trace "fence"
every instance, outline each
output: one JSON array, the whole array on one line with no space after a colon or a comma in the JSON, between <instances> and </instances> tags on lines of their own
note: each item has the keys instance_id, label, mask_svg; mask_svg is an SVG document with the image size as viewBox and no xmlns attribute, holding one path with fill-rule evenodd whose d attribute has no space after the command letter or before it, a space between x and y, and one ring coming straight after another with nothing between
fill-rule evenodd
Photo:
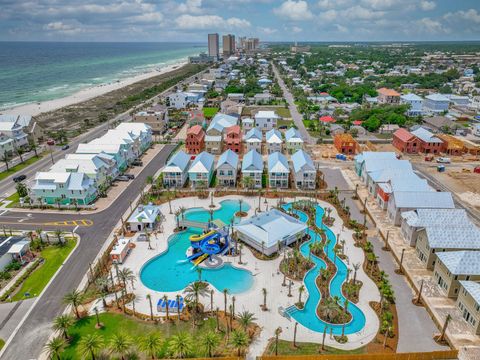
<instances>
[{"instance_id":1,"label":"fence","mask_svg":"<svg viewBox=\"0 0 480 360\"><path fill-rule=\"evenodd\" d=\"M458 350L449 350L447 351L424 352L402 353L395 353L361 354L323 355L282 355L276 356L270 355L257 357L257 360L428 360L457 359L458 354Z\"/></svg>"}]
</instances>

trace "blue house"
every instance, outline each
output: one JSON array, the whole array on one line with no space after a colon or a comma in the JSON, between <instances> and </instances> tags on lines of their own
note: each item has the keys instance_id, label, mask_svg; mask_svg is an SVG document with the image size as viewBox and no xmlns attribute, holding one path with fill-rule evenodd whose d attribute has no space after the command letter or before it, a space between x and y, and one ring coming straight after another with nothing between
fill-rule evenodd
<instances>
[{"instance_id":1,"label":"blue house","mask_svg":"<svg viewBox=\"0 0 480 360\"><path fill-rule=\"evenodd\" d=\"M200 187L201 188L209 187L213 176L214 166L214 156L204 151L198 155L192 163L188 171L189 180L194 188Z\"/></svg>"}]
</instances>

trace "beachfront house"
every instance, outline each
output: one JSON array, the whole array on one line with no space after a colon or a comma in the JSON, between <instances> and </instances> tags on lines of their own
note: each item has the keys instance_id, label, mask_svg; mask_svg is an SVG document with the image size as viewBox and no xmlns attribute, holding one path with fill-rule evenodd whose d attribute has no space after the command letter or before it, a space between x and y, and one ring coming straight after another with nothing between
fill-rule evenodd
<instances>
[{"instance_id":1,"label":"beachfront house","mask_svg":"<svg viewBox=\"0 0 480 360\"><path fill-rule=\"evenodd\" d=\"M305 223L276 209L265 212L262 212L254 216L242 221L238 224L233 226L239 240L245 243L266 255L269 256L279 251L281 246L285 247L304 237L307 226Z\"/></svg>"},{"instance_id":2,"label":"beachfront house","mask_svg":"<svg viewBox=\"0 0 480 360\"><path fill-rule=\"evenodd\" d=\"M0 114L0 122L12 123L12 128L16 131L21 128L24 134L27 134L28 139L35 140L38 144L38 140L44 139L45 134L44 130L32 116L28 115ZM18 135L20 135L21 139L20 143L24 142L22 132L18 132Z\"/></svg>"},{"instance_id":3,"label":"beachfront house","mask_svg":"<svg viewBox=\"0 0 480 360\"><path fill-rule=\"evenodd\" d=\"M53 172L37 172L35 176L34 183L30 189L32 200L36 203L48 205L87 205L92 203L97 197L97 188L94 181L85 174L76 172Z\"/></svg>"},{"instance_id":4,"label":"beachfront house","mask_svg":"<svg viewBox=\"0 0 480 360\"><path fill-rule=\"evenodd\" d=\"M282 188L284 189L289 187L289 180L290 170L287 158L283 154L279 152L275 152L268 156L268 183L270 188Z\"/></svg>"},{"instance_id":5,"label":"beachfront house","mask_svg":"<svg viewBox=\"0 0 480 360\"><path fill-rule=\"evenodd\" d=\"M304 142L298 130L292 127L286 131L285 136L286 142L285 140L287 152L290 154L292 154L297 151L303 148Z\"/></svg>"},{"instance_id":6,"label":"beachfront house","mask_svg":"<svg viewBox=\"0 0 480 360\"><path fill-rule=\"evenodd\" d=\"M217 181L219 186L235 187L236 185L237 176L239 163L239 158L238 154L229 149L220 156L216 166L217 176Z\"/></svg>"},{"instance_id":7,"label":"beachfront house","mask_svg":"<svg viewBox=\"0 0 480 360\"><path fill-rule=\"evenodd\" d=\"M480 251L451 251L449 252L440 252L436 254L437 260L434 266L434 277L437 284L446 294L449 298L456 298L459 293L461 280L470 281L480 281Z\"/></svg>"},{"instance_id":8,"label":"beachfront house","mask_svg":"<svg viewBox=\"0 0 480 360\"><path fill-rule=\"evenodd\" d=\"M272 130L267 131L265 135L266 139L267 153L271 154L275 152L282 152L282 146L283 142L282 135L279 130L275 129L270 129Z\"/></svg>"},{"instance_id":9,"label":"beachfront house","mask_svg":"<svg viewBox=\"0 0 480 360\"><path fill-rule=\"evenodd\" d=\"M389 219L397 226L401 226L401 213L408 211L419 209L451 209L455 208L452 196L450 192L422 191L394 191L390 196L387 208Z\"/></svg>"},{"instance_id":10,"label":"beachfront house","mask_svg":"<svg viewBox=\"0 0 480 360\"><path fill-rule=\"evenodd\" d=\"M190 162L190 156L182 151L180 151L175 154L169 159L164 167L161 171L163 178L163 184L165 188L180 188L184 186L188 178L188 170Z\"/></svg>"},{"instance_id":11,"label":"beachfront house","mask_svg":"<svg viewBox=\"0 0 480 360\"><path fill-rule=\"evenodd\" d=\"M183 109L188 107L192 105L196 105L202 103L204 99L201 93L191 92L185 92L179 91L172 94L168 95L167 99L167 103L168 107L178 109Z\"/></svg>"},{"instance_id":12,"label":"beachfront house","mask_svg":"<svg viewBox=\"0 0 480 360\"><path fill-rule=\"evenodd\" d=\"M472 326L474 335L480 335L480 284L476 282L472 281L464 281L460 281L461 287L459 293L456 304L463 318L468 324Z\"/></svg>"},{"instance_id":13,"label":"beachfront house","mask_svg":"<svg viewBox=\"0 0 480 360\"><path fill-rule=\"evenodd\" d=\"M242 166L241 170L242 174L242 181L244 186L254 188L262 188L262 178L264 166L262 157L254 148L248 152L244 155L242 162Z\"/></svg>"},{"instance_id":14,"label":"beachfront house","mask_svg":"<svg viewBox=\"0 0 480 360\"><path fill-rule=\"evenodd\" d=\"M310 156L303 150L299 150L291 156L291 159L293 168L295 185L297 189L306 189L311 190L316 188L316 178L317 172L314 164Z\"/></svg>"},{"instance_id":15,"label":"beachfront house","mask_svg":"<svg viewBox=\"0 0 480 360\"><path fill-rule=\"evenodd\" d=\"M277 122L280 118L276 113L275 111L263 111L261 110L256 113L254 117L255 119L255 126L260 130L264 132L265 132L277 127Z\"/></svg>"},{"instance_id":16,"label":"beachfront house","mask_svg":"<svg viewBox=\"0 0 480 360\"><path fill-rule=\"evenodd\" d=\"M205 151L196 156L196 157L193 161L188 171L188 175L192 188L205 188L209 187L213 176L214 166L214 156Z\"/></svg>"},{"instance_id":17,"label":"beachfront house","mask_svg":"<svg viewBox=\"0 0 480 360\"><path fill-rule=\"evenodd\" d=\"M3 158L5 154L8 158L12 157L15 151L14 141L15 140L0 132L0 158Z\"/></svg>"},{"instance_id":18,"label":"beachfront house","mask_svg":"<svg viewBox=\"0 0 480 360\"><path fill-rule=\"evenodd\" d=\"M463 226L467 227L471 226L471 222L468 217L465 209L458 209L455 208L451 209L418 209L410 211L401 212L401 232L407 244L413 247L416 243L419 230L426 227L439 226L448 226L459 227Z\"/></svg>"},{"instance_id":19,"label":"beachfront house","mask_svg":"<svg viewBox=\"0 0 480 360\"><path fill-rule=\"evenodd\" d=\"M416 244L416 252L419 259L429 270L433 269L437 260L437 254L441 252L452 251L467 250L480 251L480 243L478 240L480 237L480 230L473 224L468 227L452 227L436 226L423 228L419 231Z\"/></svg>"},{"instance_id":20,"label":"beachfront house","mask_svg":"<svg viewBox=\"0 0 480 360\"><path fill-rule=\"evenodd\" d=\"M246 151L248 152L252 150L254 150L258 152L258 153L262 153L262 135L261 131L256 128L251 128L246 134L244 138L246 146Z\"/></svg>"},{"instance_id":21,"label":"beachfront house","mask_svg":"<svg viewBox=\"0 0 480 360\"><path fill-rule=\"evenodd\" d=\"M154 108L151 108L144 111L140 111L133 116L133 122L144 123L151 127L153 133L158 134L163 134L167 130L169 118L167 108L160 105L158 105Z\"/></svg>"},{"instance_id":22,"label":"beachfront house","mask_svg":"<svg viewBox=\"0 0 480 360\"><path fill-rule=\"evenodd\" d=\"M146 205L139 205L134 211L127 221L127 228L131 231L137 232L138 231L148 231L150 232L154 230L157 224L160 219L160 207L150 203Z\"/></svg>"},{"instance_id":23,"label":"beachfront house","mask_svg":"<svg viewBox=\"0 0 480 360\"><path fill-rule=\"evenodd\" d=\"M22 126L16 122L0 121L0 133L13 140L13 146L16 148L25 148L29 145L28 138L28 134L24 132L24 130Z\"/></svg>"}]
</instances>

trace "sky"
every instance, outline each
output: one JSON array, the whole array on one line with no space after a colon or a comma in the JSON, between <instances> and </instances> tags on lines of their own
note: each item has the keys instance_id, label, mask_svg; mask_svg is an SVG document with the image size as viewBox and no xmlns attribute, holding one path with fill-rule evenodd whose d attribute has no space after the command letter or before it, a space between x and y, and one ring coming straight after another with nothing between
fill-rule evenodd
<instances>
[{"instance_id":1,"label":"sky","mask_svg":"<svg viewBox=\"0 0 480 360\"><path fill-rule=\"evenodd\" d=\"M163 0L0 0L0 41L167 41L206 42L206 36L209 32L230 33L240 36L258 37L265 41L385 41L480 40L480 0L185 0L181 1Z\"/></svg>"}]
</instances>

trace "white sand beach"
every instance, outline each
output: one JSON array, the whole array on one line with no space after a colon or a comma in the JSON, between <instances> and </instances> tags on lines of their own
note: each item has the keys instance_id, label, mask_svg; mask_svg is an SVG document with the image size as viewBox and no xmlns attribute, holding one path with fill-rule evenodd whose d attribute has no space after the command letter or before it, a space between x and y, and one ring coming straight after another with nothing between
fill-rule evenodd
<instances>
[{"instance_id":1,"label":"white sand beach","mask_svg":"<svg viewBox=\"0 0 480 360\"><path fill-rule=\"evenodd\" d=\"M102 84L81 90L78 92L66 97L37 103L31 103L10 108L0 111L1 114L17 114L34 116L46 112L55 110L67 106L79 103L132 84L139 81L143 80L169 72L179 68L187 64L187 61L182 61L177 63L163 67L163 68L145 73L132 77L106 84Z\"/></svg>"}]
</instances>

